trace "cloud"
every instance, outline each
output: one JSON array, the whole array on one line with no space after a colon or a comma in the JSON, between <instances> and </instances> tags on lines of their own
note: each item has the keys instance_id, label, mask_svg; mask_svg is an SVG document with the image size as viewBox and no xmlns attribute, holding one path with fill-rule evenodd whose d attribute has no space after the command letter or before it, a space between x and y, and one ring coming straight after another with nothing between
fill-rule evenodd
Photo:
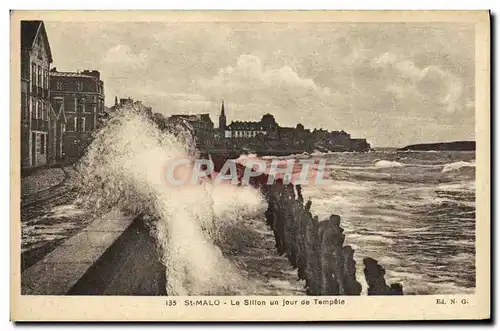
<instances>
[{"instance_id":1,"label":"cloud","mask_svg":"<svg viewBox=\"0 0 500 331\"><path fill-rule=\"evenodd\" d=\"M107 105L112 104L115 95L142 100L163 114L209 112L215 121L220 109L220 101L224 98L229 120L257 120L266 112L272 112L281 125L293 126L299 122L310 128L344 129L354 136L365 137L375 146L397 146L429 140L425 136L432 136L437 140L467 139L474 136L474 28L472 24L452 23L306 23L193 22L189 24L173 22L46 22L56 67L60 70L98 69L104 81Z\"/></svg>"},{"instance_id":2,"label":"cloud","mask_svg":"<svg viewBox=\"0 0 500 331\"><path fill-rule=\"evenodd\" d=\"M397 56L392 53L386 52L378 56L374 57L370 62L371 66L374 68L384 68L389 65L391 65L395 63L397 59Z\"/></svg>"},{"instance_id":3,"label":"cloud","mask_svg":"<svg viewBox=\"0 0 500 331\"><path fill-rule=\"evenodd\" d=\"M277 88L307 91L314 91L318 93L328 93L328 89L317 86L313 80L309 78L301 77L289 66L283 66L279 68L269 68L265 67L257 56L249 54L244 54L238 57L236 65L220 69L218 75L208 80L203 80L201 84L204 88L213 89L222 89L229 88L233 90L257 90Z\"/></svg>"},{"instance_id":4,"label":"cloud","mask_svg":"<svg viewBox=\"0 0 500 331\"><path fill-rule=\"evenodd\" d=\"M148 55L146 52L134 53L129 46L122 44L118 44L108 50L103 56L102 63L107 64L113 64L120 63L120 66L141 67L146 66L148 59Z\"/></svg>"},{"instance_id":5,"label":"cloud","mask_svg":"<svg viewBox=\"0 0 500 331\"><path fill-rule=\"evenodd\" d=\"M386 52L374 57L370 62L370 66L381 78L378 84L392 94L395 99L396 103L402 107L411 108L419 111L422 116L438 117L442 118L448 114L452 115L466 110L465 104L471 104L473 96L467 93L462 78L436 64L423 67L419 66L411 59L391 53ZM398 109L403 113L406 109Z\"/></svg>"},{"instance_id":6,"label":"cloud","mask_svg":"<svg viewBox=\"0 0 500 331\"><path fill-rule=\"evenodd\" d=\"M310 78L301 76L289 66L273 67L265 66L259 57L251 54L243 54L238 57L235 64L220 69L217 75L208 79L200 79L200 86L206 94L211 95L219 96L219 98L228 98L245 103L251 103L260 102L264 104L271 104L277 107L289 107L292 112L300 109L300 105L306 103L311 99L317 102L322 98L330 94L330 89L318 85Z\"/></svg>"}]
</instances>

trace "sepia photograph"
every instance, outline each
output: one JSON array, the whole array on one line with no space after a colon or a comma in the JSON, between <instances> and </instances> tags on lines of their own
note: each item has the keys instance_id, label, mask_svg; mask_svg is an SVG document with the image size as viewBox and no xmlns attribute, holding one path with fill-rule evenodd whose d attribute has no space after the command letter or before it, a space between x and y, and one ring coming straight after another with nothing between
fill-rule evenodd
<instances>
[{"instance_id":1,"label":"sepia photograph","mask_svg":"<svg viewBox=\"0 0 500 331\"><path fill-rule=\"evenodd\" d=\"M317 320L337 320L345 309L359 310L345 315L346 319L400 318L400 314L359 317L361 308L377 305L386 310L390 300L427 300L421 306L452 318L469 305L478 317L489 317L489 154L489 15L488 11L435 13L369 13L262 12L149 12L16 12L11 12L12 96L12 197L18 204L11 220L13 241L12 290L18 304L29 299L34 310L46 298L61 298L62 311L76 310L80 300L158 300L155 321L177 309L188 310L185 319L203 309L211 316L240 315L230 309L262 309L255 315L249 310L242 319L268 320L275 309L275 319L294 320L287 308L300 310L303 319L313 309ZM90 301L96 310L107 310L96 301ZM363 298L373 298L363 306L354 303ZM417 311L410 319L428 316Z\"/></svg>"}]
</instances>

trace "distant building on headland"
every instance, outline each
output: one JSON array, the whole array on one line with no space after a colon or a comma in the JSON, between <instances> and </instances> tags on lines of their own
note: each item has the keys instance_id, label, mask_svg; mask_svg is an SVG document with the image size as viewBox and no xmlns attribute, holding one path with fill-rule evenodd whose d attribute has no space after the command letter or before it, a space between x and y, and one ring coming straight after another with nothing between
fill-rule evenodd
<instances>
[{"instance_id":1,"label":"distant building on headland","mask_svg":"<svg viewBox=\"0 0 500 331\"><path fill-rule=\"evenodd\" d=\"M363 139L354 139L344 131L329 131L322 129L308 130L300 123L293 127L281 127L276 121L273 115L265 113L259 121L234 121L227 125L226 111L224 101L222 101L218 122L219 126L216 130L209 114L176 114L165 119L161 114L153 114L152 119L161 130L167 130L177 135L188 131L195 141L196 147L204 151L239 150L244 150L263 154L268 152L285 154L318 151L322 152L335 151L369 151L372 147Z\"/></svg>"},{"instance_id":2,"label":"distant building on headland","mask_svg":"<svg viewBox=\"0 0 500 331\"><path fill-rule=\"evenodd\" d=\"M43 21L21 21L21 107L20 111L21 115L21 167L25 168L43 166L48 164L51 158L48 147L49 139L50 102L49 79L49 72L50 66L53 61L52 55L48 38Z\"/></svg>"},{"instance_id":3,"label":"distant building on headland","mask_svg":"<svg viewBox=\"0 0 500 331\"><path fill-rule=\"evenodd\" d=\"M86 70L79 72L59 72L54 67L50 72L51 105L54 111L55 119L55 123L61 122L63 116L65 121L55 127L57 134L54 143L57 159L62 157L60 147L62 147L64 156L68 161L79 159L82 155L85 149L92 139L91 135L99 126L100 119L104 112L104 107L105 98L103 82L100 77L100 72L95 70ZM59 141L61 133L63 136L63 140Z\"/></svg>"},{"instance_id":4,"label":"distant building on headland","mask_svg":"<svg viewBox=\"0 0 500 331\"><path fill-rule=\"evenodd\" d=\"M244 138L252 138L258 135L266 135L270 132L263 127L261 122L236 121L226 127L224 131L225 133L224 138L230 139L233 138L237 139Z\"/></svg>"},{"instance_id":5,"label":"distant building on headland","mask_svg":"<svg viewBox=\"0 0 500 331\"><path fill-rule=\"evenodd\" d=\"M311 152L317 150L322 152L335 151L367 151L372 148L365 139L352 139L350 135L344 131L331 131L320 129L314 129L312 132L299 123L294 127L281 127L275 120L274 116L270 114L264 114L260 121L255 122L249 121L235 121L227 125L226 111L222 102L219 120L219 144L223 144L227 148L245 148L256 151L261 150L279 150L288 149L296 151L306 151Z\"/></svg>"}]
</instances>

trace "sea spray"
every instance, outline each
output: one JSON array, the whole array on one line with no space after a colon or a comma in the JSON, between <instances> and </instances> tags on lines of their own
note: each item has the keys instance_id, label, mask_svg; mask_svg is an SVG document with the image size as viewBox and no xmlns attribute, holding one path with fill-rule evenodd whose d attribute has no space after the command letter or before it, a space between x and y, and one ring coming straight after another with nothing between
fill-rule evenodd
<instances>
[{"instance_id":1,"label":"sea spray","mask_svg":"<svg viewBox=\"0 0 500 331\"><path fill-rule=\"evenodd\" d=\"M167 283L167 294L172 295L194 295L227 294L239 287L247 287L247 291L252 292L232 262L224 257L219 245L224 248L228 241L227 229L238 232L237 223L245 212L254 213L261 212L262 200L257 192L248 188L235 188L230 186L225 188L233 191L229 194L224 191L225 186L215 187L209 182L197 185L171 186L164 180L163 166L176 157L194 158L192 139L159 130L152 121L135 108L127 108L116 112L102 130L98 132L78 167L79 180L77 187L86 206L100 211L116 208L133 215L148 214L152 220L152 233L160 250L160 258L166 267ZM241 208L250 202L250 208Z\"/></svg>"}]
</instances>

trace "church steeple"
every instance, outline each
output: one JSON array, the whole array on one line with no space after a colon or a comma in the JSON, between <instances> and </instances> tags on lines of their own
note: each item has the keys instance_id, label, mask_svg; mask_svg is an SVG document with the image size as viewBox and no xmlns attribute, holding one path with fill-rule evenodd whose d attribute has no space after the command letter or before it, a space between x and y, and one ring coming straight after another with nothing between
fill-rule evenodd
<instances>
[{"instance_id":1,"label":"church steeple","mask_svg":"<svg viewBox=\"0 0 500 331\"><path fill-rule=\"evenodd\" d=\"M224 106L224 100L222 100L221 109L221 113L219 119L219 130L220 130L222 134L224 134L226 126L226 118Z\"/></svg>"},{"instance_id":2,"label":"church steeple","mask_svg":"<svg viewBox=\"0 0 500 331\"><path fill-rule=\"evenodd\" d=\"M118 106L118 99L116 95L115 98L115 106Z\"/></svg>"}]
</instances>

